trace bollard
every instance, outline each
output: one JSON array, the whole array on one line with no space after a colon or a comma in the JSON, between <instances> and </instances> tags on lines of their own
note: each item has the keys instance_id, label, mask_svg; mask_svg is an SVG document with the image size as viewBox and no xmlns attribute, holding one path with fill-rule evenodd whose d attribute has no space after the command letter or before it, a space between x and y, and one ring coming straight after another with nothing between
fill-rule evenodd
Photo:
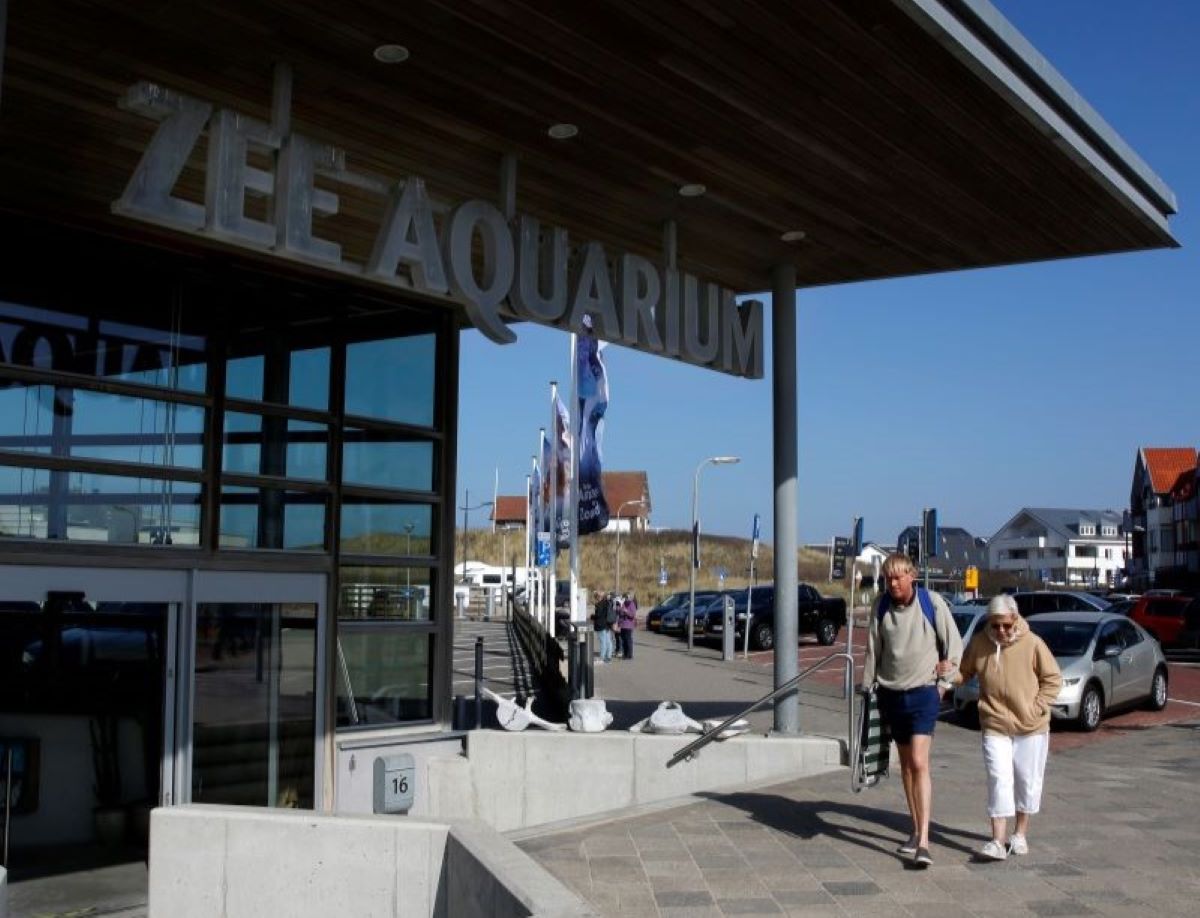
<instances>
[{"instance_id":1,"label":"bollard","mask_svg":"<svg viewBox=\"0 0 1200 918\"><path fill-rule=\"evenodd\" d=\"M466 598L462 593L458 593L454 596L457 616L460 620L464 618L465 610Z\"/></svg>"},{"instance_id":2,"label":"bollard","mask_svg":"<svg viewBox=\"0 0 1200 918\"><path fill-rule=\"evenodd\" d=\"M490 589L486 593L485 621L490 621L493 619L495 600L495 591Z\"/></svg>"},{"instance_id":3,"label":"bollard","mask_svg":"<svg viewBox=\"0 0 1200 918\"><path fill-rule=\"evenodd\" d=\"M475 646L475 671L474 675L475 685L475 729L482 729L482 702L484 637L477 636Z\"/></svg>"},{"instance_id":4,"label":"bollard","mask_svg":"<svg viewBox=\"0 0 1200 918\"><path fill-rule=\"evenodd\" d=\"M589 628L586 633L586 647L584 657L585 661L586 683L585 698L593 698L595 693L594 685L595 645L595 633L594 629Z\"/></svg>"},{"instance_id":5,"label":"bollard","mask_svg":"<svg viewBox=\"0 0 1200 918\"><path fill-rule=\"evenodd\" d=\"M574 699L579 697L577 693L578 665L578 659L576 647L576 628L572 625L568 625L566 663L567 661L567 684L569 698Z\"/></svg>"}]
</instances>

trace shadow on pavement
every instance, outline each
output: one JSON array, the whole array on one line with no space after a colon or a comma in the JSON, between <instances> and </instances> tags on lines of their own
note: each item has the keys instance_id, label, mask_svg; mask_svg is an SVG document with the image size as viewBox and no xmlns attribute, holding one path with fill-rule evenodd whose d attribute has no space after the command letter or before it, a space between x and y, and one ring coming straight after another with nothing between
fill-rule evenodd
<instances>
[{"instance_id":1,"label":"shadow on pavement","mask_svg":"<svg viewBox=\"0 0 1200 918\"><path fill-rule=\"evenodd\" d=\"M785 796L767 793L699 793L699 797L742 810L755 821L772 830L808 840L823 839L846 842L885 854L894 854L897 844L908 836L912 826L908 815L879 808L830 800L798 801ZM986 838L983 833L967 832L939 824L935 820L931 825L930 833L931 843L971 855Z\"/></svg>"}]
</instances>

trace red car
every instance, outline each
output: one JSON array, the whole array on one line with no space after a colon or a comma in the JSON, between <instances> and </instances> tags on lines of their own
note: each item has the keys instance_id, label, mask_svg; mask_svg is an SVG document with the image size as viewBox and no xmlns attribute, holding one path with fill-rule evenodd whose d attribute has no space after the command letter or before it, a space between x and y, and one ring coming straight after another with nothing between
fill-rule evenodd
<instances>
[{"instance_id":1,"label":"red car","mask_svg":"<svg viewBox=\"0 0 1200 918\"><path fill-rule=\"evenodd\" d=\"M1191 601L1191 597L1185 596L1146 595L1137 600L1129 613L1129 617L1144 628L1165 647L1176 644L1184 624L1184 611Z\"/></svg>"}]
</instances>

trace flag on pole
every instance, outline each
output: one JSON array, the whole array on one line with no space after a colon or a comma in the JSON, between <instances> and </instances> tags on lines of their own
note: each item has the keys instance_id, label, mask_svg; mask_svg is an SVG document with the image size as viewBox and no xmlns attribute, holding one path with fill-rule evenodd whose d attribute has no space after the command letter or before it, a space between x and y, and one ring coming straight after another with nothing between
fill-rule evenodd
<instances>
[{"instance_id":1,"label":"flag on pole","mask_svg":"<svg viewBox=\"0 0 1200 918\"><path fill-rule=\"evenodd\" d=\"M570 540L570 524L566 504L570 490L571 470L571 451L572 439L570 422L566 406L556 393L553 407L554 415L553 454L550 461L554 463L553 476L552 513L557 549L569 548Z\"/></svg>"},{"instance_id":2,"label":"flag on pole","mask_svg":"<svg viewBox=\"0 0 1200 918\"><path fill-rule=\"evenodd\" d=\"M610 511L603 492L601 442L609 396L607 375L599 342L592 331L590 317L585 315L583 332L579 333L575 353L575 385L578 414L577 428L579 456L578 465L578 536L603 531L609 523Z\"/></svg>"}]
</instances>

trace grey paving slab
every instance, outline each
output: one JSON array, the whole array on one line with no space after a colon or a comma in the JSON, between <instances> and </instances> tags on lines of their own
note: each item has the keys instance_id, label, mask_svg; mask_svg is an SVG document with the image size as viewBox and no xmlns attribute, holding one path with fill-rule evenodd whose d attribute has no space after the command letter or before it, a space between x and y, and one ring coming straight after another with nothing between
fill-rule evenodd
<instances>
[{"instance_id":1,"label":"grey paving slab","mask_svg":"<svg viewBox=\"0 0 1200 918\"><path fill-rule=\"evenodd\" d=\"M680 805L569 828L584 843L571 846L546 844L555 833L518 842L539 862L559 865L569 850L586 866L589 837L629 838L635 857L626 879L652 890L657 915L781 914L788 915L1003 915L1007 918L1067 915L1193 915L1200 892L1200 830L1192 810L1200 775L1194 724L1173 724L1109 735L1102 741L1051 753L1042 813L1033 818L1030 855L993 864L974 862L972 855L988 836L979 734L946 721L938 726L933 755L935 800L931 842L935 865L927 871L913 870L893 849L908 835L909 821L897 777L863 794L852 794L845 772L681 800ZM639 653L631 665L606 669L597 684L612 708L635 720L664 698L679 701L693 718L726 713L770 688L770 672L742 664L697 667L678 643L639 634ZM836 688L827 684L802 693L801 718L807 732L844 737L845 710ZM752 721L765 732L770 714ZM680 767L703 767L703 757Z\"/></svg>"}]
</instances>

